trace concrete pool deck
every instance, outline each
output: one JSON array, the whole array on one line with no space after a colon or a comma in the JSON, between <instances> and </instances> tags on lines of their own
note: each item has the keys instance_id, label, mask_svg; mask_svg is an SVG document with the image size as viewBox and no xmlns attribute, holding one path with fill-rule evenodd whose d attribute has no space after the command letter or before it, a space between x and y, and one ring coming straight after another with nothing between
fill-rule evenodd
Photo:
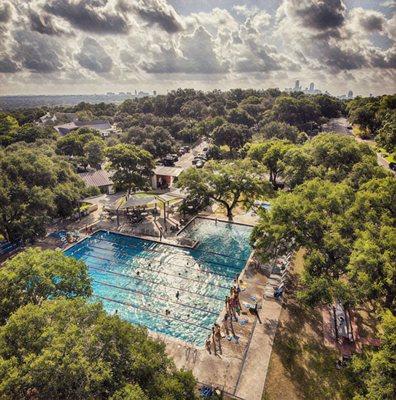
<instances>
[{"instance_id":1,"label":"concrete pool deck","mask_svg":"<svg viewBox=\"0 0 396 400\"><path fill-rule=\"evenodd\" d=\"M167 353L174 361L177 367L187 369L192 371L198 382L220 388L230 395L245 400L261 400L266 377L274 339L282 306L279 302L271 299L266 299L264 295L268 279L264 273L254 270L250 266L245 268L244 272L241 278L246 285L246 290L240 293L240 298L243 310L241 318L249 320L247 324L242 326L238 323L234 323L235 332L239 339L239 343L232 343L226 339L222 339L222 355L209 354L206 349L196 347L163 335L151 334L165 343ZM253 315L248 312L244 304L253 302L250 296L255 296L261 307L259 314L261 322Z\"/></svg>"},{"instance_id":2,"label":"concrete pool deck","mask_svg":"<svg viewBox=\"0 0 396 400\"><path fill-rule=\"evenodd\" d=\"M206 349L160 334L155 333L150 331L150 335L164 342L166 346L166 352L174 361L177 367L187 369L192 371L198 382L220 388L228 394L237 398L247 400L261 400L265 382L275 334L281 309L281 304L265 297L266 287L269 283L268 278L271 271L262 271L255 269L252 265L247 263L240 277L244 283L246 288L240 295L242 310L241 318L248 320L245 325L234 322L234 331L239 338L238 343L230 342L225 337L222 341L222 354L217 356L208 353ZM245 303L254 304L253 295L261 307L259 314L261 322L245 308ZM233 222L251 225L256 221L256 216L245 214L235 218ZM94 228L116 231L115 225L101 222ZM123 226L117 229L118 233L131 234L131 232ZM162 244L174 244L172 238L162 240ZM200 216L214 218L218 215L205 214ZM224 314L224 310L219 316L218 320L219 324ZM144 238L153 241L152 237Z\"/></svg>"}]
</instances>

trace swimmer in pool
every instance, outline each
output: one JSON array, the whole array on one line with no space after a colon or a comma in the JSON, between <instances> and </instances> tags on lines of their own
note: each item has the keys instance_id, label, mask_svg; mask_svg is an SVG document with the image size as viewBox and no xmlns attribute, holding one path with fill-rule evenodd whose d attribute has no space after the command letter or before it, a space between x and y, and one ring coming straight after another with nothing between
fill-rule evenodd
<instances>
[{"instance_id":1,"label":"swimmer in pool","mask_svg":"<svg viewBox=\"0 0 396 400\"><path fill-rule=\"evenodd\" d=\"M168 309L167 308L165 312L166 316L169 316L170 314L170 310Z\"/></svg>"},{"instance_id":2,"label":"swimmer in pool","mask_svg":"<svg viewBox=\"0 0 396 400\"><path fill-rule=\"evenodd\" d=\"M178 290L176 293L176 299L179 300L180 294L180 293Z\"/></svg>"}]
</instances>

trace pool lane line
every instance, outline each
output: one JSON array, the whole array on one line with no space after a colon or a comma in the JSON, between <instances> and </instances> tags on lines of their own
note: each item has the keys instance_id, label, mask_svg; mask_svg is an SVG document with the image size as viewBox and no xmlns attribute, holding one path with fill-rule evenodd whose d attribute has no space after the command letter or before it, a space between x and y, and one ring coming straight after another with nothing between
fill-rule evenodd
<instances>
[{"instance_id":1,"label":"pool lane line","mask_svg":"<svg viewBox=\"0 0 396 400\"><path fill-rule=\"evenodd\" d=\"M226 286L217 284L210 282L206 282L198 279L190 278L180 275L171 274L167 272L163 271L160 271L148 268L144 265L140 266L136 267L143 270L146 270L152 272L156 272L157 274L161 274L174 277L179 278L193 282L201 283L205 282L205 284L220 288L229 290L231 286ZM96 255L85 255L82 257L90 257L100 259L107 261L111 263L115 263L117 261L112 261L111 259L104 257L103 257Z\"/></svg>"},{"instance_id":2,"label":"pool lane line","mask_svg":"<svg viewBox=\"0 0 396 400\"><path fill-rule=\"evenodd\" d=\"M174 304L181 306L190 308L203 312L210 314L217 315L219 315L219 312L215 312L208 309L203 308L191 305L181 302L174 301L165 297L159 296L155 296L145 292L125 287L123 287L112 284L106 282L98 281L94 279L92 281L101 285L112 287L122 290L140 294L149 297L156 299L158 299Z\"/></svg>"},{"instance_id":3,"label":"pool lane line","mask_svg":"<svg viewBox=\"0 0 396 400\"><path fill-rule=\"evenodd\" d=\"M136 244L130 243L128 243L126 238L121 238L123 239L121 243L114 241L101 237L99 238L90 238L88 239L96 240L100 240L108 242L118 246L127 247L140 247ZM245 258L242 259L238 257L233 257L225 254L213 252L214 251L206 251L204 252L209 253L217 255L224 257L228 259L234 259L240 261L246 262ZM164 246L168 249L173 246L165 243L153 242L152 246L155 247ZM149 246L143 248L142 251L149 251L153 252L160 253L162 254L163 252L154 248L150 248L151 245L147 245ZM173 251L169 253L172 254L181 254L179 253L181 252ZM198 251L195 249L188 249L192 251ZM220 264L223 265L228 265L226 264Z\"/></svg>"},{"instance_id":4,"label":"pool lane line","mask_svg":"<svg viewBox=\"0 0 396 400\"><path fill-rule=\"evenodd\" d=\"M171 285L153 281L145 279L135 276L108 270L105 269L100 267L96 267L88 265L89 268L100 271L120 276L129 277L127 278L136 279L144 282L148 282L157 285L163 286L192 294L202 297L206 298L210 298L217 301L221 301L221 302L225 301L225 298L221 298L209 295L205 295L185 289L179 287L171 286Z\"/></svg>"},{"instance_id":5,"label":"pool lane line","mask_svg":"<svg viewBox=\"0 0 396 400\"><path fill-rule=\"evenodd\" d=\"M236 267L226 264L215 261L207 260L209 259L202 258L202 256L199 256L198 260L204 262L221 266L236 271L241 272L242 269L240 267ZM138 246L132 245L126 245L118 243L105 239L101 238L96 240L96 238L92 240L103 241L104 241L123 248L127 247L131 247L134 248ZM144 248L145 249L141 249L141 252L147 251L148 252L154 252L162 255L165 252L159 250ZM165 254L176 255L182 254L184 253L174 252L165 253ZM89 242L89 245L93 246L92 242ZM244 260L244 263L246 263L246 260Z\"/></svg>"},{"instance_id":6,"label":"pool lane line","mask_svg":"<svg viewBox=\"0 0 396 400\"><path fill-rule=\"evenodd\" d=\"M235 276L235 274L230 275L222 274L205 269L191 268L190 267L190 266L185 266L178 264L173 264L168 261L155 260L155 262L159 262L162 264L170 265L175 266L182 268L184 268L189 267L189 269L189 270L194 271L200 272L208 274L221 276L225 278L233 279ZM129 254L120 250L124 256L124 254L132 258L138 258L143 260L147 260L147 257L140 256L136 254L136 255ZM112 251L117 250L119 249L109 249L95 245L90 244L90 247L107 251ZM170 256L179 256L182 254L178 253L174 253L176 254L170 254ZM192 260L194 260L194 263L198 264L194 258L195 257L191 257ZM188 257L187 255L184 257Z\"/></svg>"},{"instance_id":7,"label":"pool lane line","mask_svg":"<svg viewBox=\"0 0 396 400\"><path fill-rule=\"evenodd\" d=\"M131 303L124 302L119 300L112 299L102 296L97 295L93 295L93 297L120 304L131 307L148 312L159 316L163 319L171 319L180 322L195 326L205 330L211 331L211 328L198 324L181 319L175 317L169 316L165 316L160 313L151 310L145 307L137 306Z\"/></svg>"}]
</instances>

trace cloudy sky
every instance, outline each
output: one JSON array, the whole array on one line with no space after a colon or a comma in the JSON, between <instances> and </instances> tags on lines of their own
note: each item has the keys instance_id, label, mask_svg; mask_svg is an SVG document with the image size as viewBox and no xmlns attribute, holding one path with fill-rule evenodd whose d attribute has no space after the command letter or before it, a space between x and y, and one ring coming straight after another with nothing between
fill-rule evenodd
<instances>
[{"instance_id":1,"label":"cloudy sky","mask_svg":"<svg viewBox=\"0 0 396 400\"><path fill-rule=\"evenodd\" d=\"M290 87L297 78L306 87L312 80L320 88L340 95L351 89L357 94L382 94L396 91L396 1L390 0L135 0L0 0L0 94L49 94L100 93L111 91L157 90L160 94L177 87L192 87L206 90L239 87L247 88Z\"/></svg>"}]
</instances>

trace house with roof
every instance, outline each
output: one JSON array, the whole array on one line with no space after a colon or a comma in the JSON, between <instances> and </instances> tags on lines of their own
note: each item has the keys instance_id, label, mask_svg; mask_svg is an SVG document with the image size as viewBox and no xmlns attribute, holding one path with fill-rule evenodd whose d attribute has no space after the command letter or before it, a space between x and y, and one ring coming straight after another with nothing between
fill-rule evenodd
<instances>
[{"instance_id":1,"label":"house with roof","mask_svg":"<svg viewBox=\"0 0 396 400\"><path fill-rule=\"evenodd\" d=\"M78 174L81 179L85 182L86 186L91 187L96 187L103 193L110 194L114 193L113 185L114 184L111 178L114 173L101 169L99 170L95 170L79 173Z\"/></svg>"},{"instance_id":2,"label":"house with roof","mask_svg":"<svg viewBox=\"0 0 396 400\"><path fill-rule=\"evenodd\" d=\"M183 169L179 167L174 167L164 166L156 166L155 170L153 171L153 175L151 180L153 189L167 189L173 187L178 177L183 171Z\"/></svg>"},{"instance_id":3,"label":"house with roof","mask_svg":"<svg viewBox=\"0 0 396 400\"><path fill-rule=\"evenodd\" d=\"M71 122L60 125L54 126L54 128L59 134L63 136L69 133L74 130L81 128L87 128L94 129L100 132L101 135L105 137L109 136L112 133L116 132L115 126L114 128L108 121L104 120L80 121L76 120Z\"/></svg>"}]
</instances>

